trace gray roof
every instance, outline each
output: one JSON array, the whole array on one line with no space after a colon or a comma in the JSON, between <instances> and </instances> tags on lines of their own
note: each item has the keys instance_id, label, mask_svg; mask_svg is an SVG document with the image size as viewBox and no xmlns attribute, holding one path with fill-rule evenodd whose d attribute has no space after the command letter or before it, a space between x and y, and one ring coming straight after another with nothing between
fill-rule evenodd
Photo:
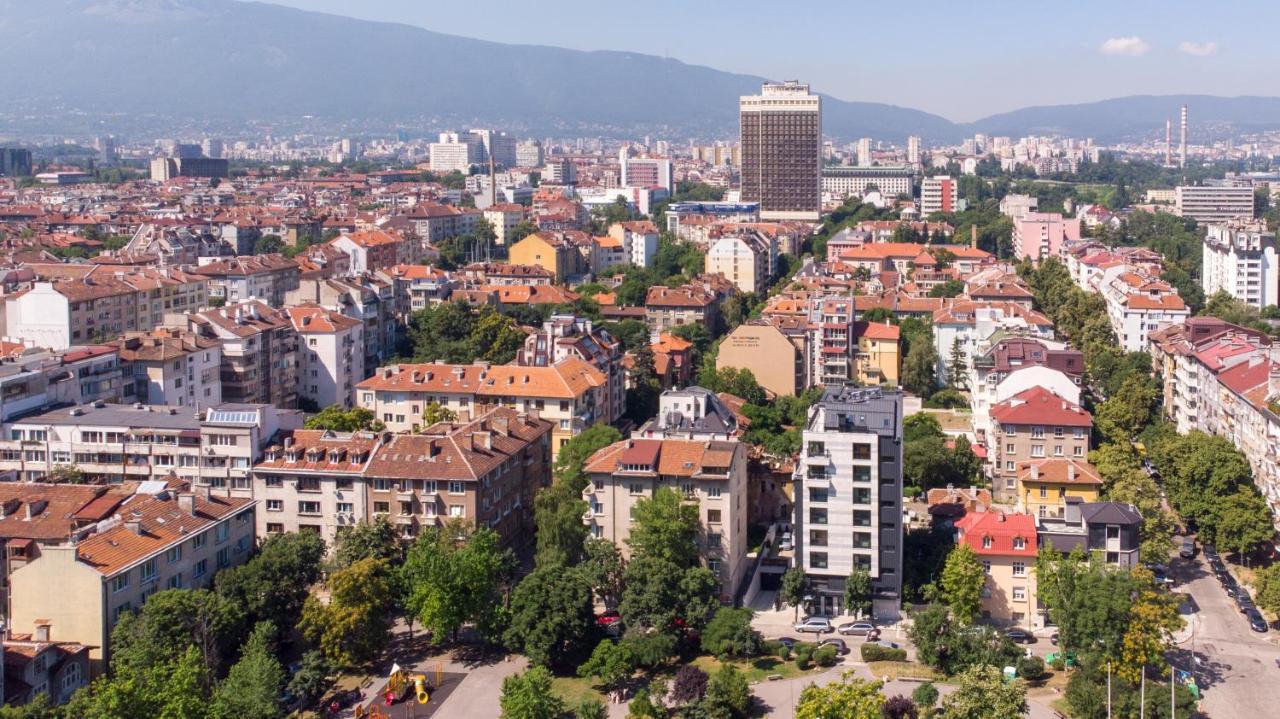
<instances>
[{"instance_id":1,"label":"gray roof","mask_svg":"<svg viewBox=\"0 0 1280 719\"><path fill-rule=\"evenodd\" d=\"M172 407L160 405L133 405L104 403L99 404L86 404L60 408L28 416L12 424L64 426L76 425L150 428L176 430L199 430L201 422L192 408Z\"/></svg>"},{"instance_id":2,"label":"gray roof","mask_svg":"<svg viewBox=\"0 0 1280 719\"><path fill-rule=\"evenodd\" d=\"M1081 504L1081 517L1087 524L1140 524L1142 520L1141 515L1136 508L1131 505L1117 502L1097 502Z\"/></svg>"}]
</instances>

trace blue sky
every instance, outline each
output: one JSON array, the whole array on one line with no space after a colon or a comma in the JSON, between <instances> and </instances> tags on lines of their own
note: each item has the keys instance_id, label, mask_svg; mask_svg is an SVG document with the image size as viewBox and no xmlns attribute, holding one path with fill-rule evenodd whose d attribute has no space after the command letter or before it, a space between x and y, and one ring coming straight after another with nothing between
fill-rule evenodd
<instances>
[{"instance_id":1,"label":"blue sky","mask_svg":"<svg viewBox=\"0 0 1280 719\"><path fill-rule=\"evenodd\" d=\"M1150 0L986 1L969 3L920 0L904 3L795 0L652 0L642 3L607 0L463 0L271 0L278 4L373 20L400 22L447 33L504 42L542 44L588 50L624 50L671 56L689 63L780 79L801 78L822 91L845 99L884 102L917 108L962 121L1030 105L1075 103L1133 94L1280 95L1280 46L1274 42L1280 2Z\"/></svg>"}]
</instances>

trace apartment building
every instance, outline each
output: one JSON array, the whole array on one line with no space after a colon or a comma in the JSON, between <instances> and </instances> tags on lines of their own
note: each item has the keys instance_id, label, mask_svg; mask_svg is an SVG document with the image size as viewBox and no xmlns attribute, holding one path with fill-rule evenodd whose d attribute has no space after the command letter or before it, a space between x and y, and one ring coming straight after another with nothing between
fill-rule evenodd
<instances>
[{"instance_id":1,"label":"apartment building","mask_svg":"<svg viewBox=\"0 0 1280 719\"><path fill-rule=\"evenodd\" d=\"M405 323L410 314L436 304L447 301L457 285L448 272L429 265L399 265L379 273L380 277L391 282L396 322Z\"/></svg>"},{"instance_id":2,"label":"apartment building","mask_svg":"<svg viewBox=\"0 0 1280 719\"><path fill-rule=\"evenodd\" d=\"M758 321L741 323L722 339L716 358L716 370L730 368L750 370L761 387L778 396L792 396L803 392L809 385L809 373L806 338L802 333L795 340L769 322Z\"/></svg>"},{"instance_id":3,"label":"apartment building","mask_svg":"<svg viewBox=\"0 0 1280 719\"><path fill-rule=\"evenodd\" d=\"M609 378L593 366L574 356L552 365L540 367L478 363L470 365L428 364L403 364L379 368L374 375L357 386L360 406L370 410L394 432L422 429L423 416L429 404L436 403L457 413L467 412L474 416L486 407L503 406L526 413L536 411L540 417L553 423L552 438L553 458L566 441L597 422L604 421L609 405Z\"/></svg>"},{"instance_id":4,"label":"apartment building","mask_svg":"<svg viewBox=\"0 0 1280 719\"><path fill-rule=\"evenodd\" d=\"M334 247L350 257L349 271L354 274L377 271L416 260L413 256L412 245L409 241L391 232L379 230L364 230L341 235L329 243Z\"/></svg>"},{"instance_id":5,"label":"apartment building","mask_svg":"<svg viewBox=\"0 0 1280 719\"><path fill-rule=\"evenodd\" d=\"M300 267L294 261L279 254L234 257L225 259L202 258L205 262L198 267L200 274L208 278L208 292L211 300L221 300L226 306L251 299L261 300L273 307L284 306L286 293L297 288L300 276Z\"/></svg>"},{"instance_id":6,"label":"apartment building","mask_svg":"<svg viewBox=\"0 0 1280 719\"><path fill-rule=\"evenodd\" d=\"M509 247L509 261L515 265L525 265L541 267L551 273L556 284L564 283L569 277L582 274L586 269L581 253L565 234L541 231L529 235Z\"/></svg>"},{"instance_id":7,"label":"apartment building","mask_svg":"<svg viewBox=\"0 0 1280 719\"><path fill-rule=\"evenodd\" d=\"M526 209L523 205L511 203L495 203L483 209L483 219L489 222L495 233L495 244L501 246L508 246L513 238L513 234L516 228L525 218Z\"/></svg>"},{"instance_id":8,"label":"apartment building","mask_svg":"<svg viewBox=\"0 0 1280 719\"><path fill-rule=\"evenodd\" d=\"M420 434L392 435L377 448L366 472L366 505L372 516L386 516L407 537L416 536L423 528L443 526L446 521L459 520L497 532L504 547L531 547L534 531L533 512L535 492L550 485L552 422L539 417L537 412L520 412L503 406L486 410L473 419L462 415L457 421L440 423L427 428Z\"/></svg>"},{"instance_id":9,"label":"apartment building","mask_svg":"<svg viewBox=\"0 0 1280 719\"><path fill-rule=\"evenodd\" d=\"M233 305L170 319L202 335L219 341L222 347L222 361L220 372L224 400L229 402L274 404L279 407L296 407L298 389L299 339L287 314L272 308L262 301L248 300Z\"/></svg>"},{"instance_id":10,"label":"apartment building","mask_svg":"<svg viewBox=\"0 0 1280 719\"><path fill-rule=\"evenodd\" d=\"M958 182L949 176L943 175L924 178L921 183L920 217L926 218L935 213L951 213L959 210L958 191Z\"/></svg>"},{"instance_id":11,"label":"apartment building","mask_svg":"<svg viewBox=\"0 0 1280 719\"><path fill-rule=\"evenodd\" d=\"M248 497L250 468L268 439L279 429L302 425L299 414L270 406L225 404L197 413L172 407L135 404L125 405L97 402L30 415L4 425L4 439L0 440L0 472L10 473L16 481L39 481L60 465L74 465L91 482L118 483L124 481L158 479L173 475L192 484L212 487L219 492Z\"/></svg>"},{"instance_id":12,"label":"apartment building","mask_svg":"<svg viewBox=\"0 0 1280 719\"><path fill-rule=\"evenodd\" d=\"M663 332L687 324L704 324L713 334L720 326L720 297L713 291L698 285L686 285L674 288L655 286L648 289L645 302L645 320L651 332Z\"/></svg>"},{"instance_id":13,"label":"apartment building","mask_svg":"<svg viewBox=\"0 0 1280 719\"><path fill-rule=\"evenodd\" d=\"M298 365L298 397L320 408L335 405L353 408L355 401L355 386L365 378L364 352L365 340L363 323L335 311L312 305L286 307L285 312L299 338Z\"/></svg>"},{"instance_id":14,"label":"apartment building","mask_svg":"<svg viewBox=\"0 0 1280 719\"><path fill-rule=\"evenodd\" d=\"M449 238L470 234L475 231L478 222L483 216L480 210L459 207L431 202L419 202L404 216L420 240L434 245Z\"/></svg>"},{"instance_id":15,"label":"apartment building","mask_svg":"<svg viewBox=\"0 0 1280 719\"><path fill-rule=\"evenodd\" d=\"M998 625L1030 629L1042 627L1045 617L1037 609L1037 588L1034 567L1038 549L1038 536L1034 518L1029 515L990 511L969 513L956 522L956 541L966 543L976 553L985 570L985 579L980 608L982 618Z\"/></svg>"},{"instance_id":16,"label":"apartment building","mask_svg":"<svg viewBox=\"0 0 1280 719\"><path fill-rule=\"evenodd\" d=\"M1178 216L1194 220L1198 223L1218 223L1242 219L1249 220L1254 219L1254 189L1249 186L1176 186L1175 191L1175 212Z\"/></svg>"},{"instance_id":17,"label":"apartment building","mask_svg":"<svg viewBox=\"0 0 1280 719\"><path fill-rule=\"evenodd\" d=\"M657 415L643 424L639 429L633 431L633 438L641 439L729 440L735 438L740 434L741 428L737 416L720 396L704 388L694 386L676 390L667 390L661 393Z\"/></svg>"},{"instance_id":18,"label":"apartment building","mask_svg":"<svg viewBox=\"0 0 1280 719\"><path fill-rule=\"evenodd\" d=\"M1032 516L1062 518L1065 514L1067 502L1072 499L1083 502L1097 502L1100 498L1103 482L1095 467L1084 460L1057 458L1042 459L1017 462L1017 510Z\"/></svg>"},{"instance_id":19,"label":"apartment building","mask_svg":"<svg viewBox=\"0 0 1280 719\"><path fill-rule=\"evenodd\" d=\"M1036 262L1048 257L1058 257L1064 242L1080 240L1080 218L1064 218L1060 213L1042 213L1029 211L1014 219L1013 238L1014 255L1018 259L1030 259Z\"/></svg>"},{"instance_id":20,"label":"apartment building","mask_svg":"<svg viewBox=\"0 0 1280 719\"><path fill-rule=\"evenodd\" d=\"M279 441L266 448L261 461L255 464L252 471L253 495L259 502L257 521L259 534L263 536L284 532L311 531L319 533L331 547L340 531L370 517L365 486L365 472L382 438L378 433L296 429L283 435Z\"/></svg>"},{"instance_id":21,"label":"apartment building","mask_svg":"<svg viewBox=\"0 0 1280 719\"><path fill-rule=\"evenodd\" d=\"M122 365L129 369L120 395L125 403L138 402L150 405L175 405L180 407L215 406L222 403L221 368L221 342L185 329L159 327L150 331L129 333L115 342Z\"/></svg>"},{"instance_id":22,"label":"apartment building","mask_svg":"<svg viewBox=\"0 0 1280 719\"><path fill-rule=\"evenodd\" d=\"M741 201L759 203L761 218L817 221L821 212L821 186L822 146L821 97L810 93L809 85L793 81L779 83L765 82L759 95L742 96L739 101L741 161Z\"/></svg>"},{"instance_id":23,"label":"apartment building","mask_svg":"<svg viewBox=\"0 0 1280 719\"><path fill-rule=\"evenodd\" d=\"M1136 272L1124 271L1113 275L1105 274L1100 290L1107 303L1108 317L1122 349L1126 352L1140 352L1146 350L1150 333L1181 322L1190 316L1190 311L1173 286L1163 280Z\"/></svg>"},{"instance_id":24,"label":"apartment building","mask_svg":"<svg viewBox=\"0 0 1280 719\"><path fill-rule=\"evenodd\" d=\"M747 569L747 454L745 445L735 441L693 441L677 439L628 439L601 449L587 461L584 471L591 481L582 494L589 506L585 520L593 536L615 542L625 558L630 556L630 548L626 541L630 534L633 508L640 500L651 498L656 490L663 487L680 493L686 500L697 504L701 525L698 548L707 568L716 576L721 602L730 603L740 594Z\"/></svg>"},{"instance_id":25,"label":"apartment building","mask_svg":"<svg viewBox=\"0 0 1280 719\"><path fill-rule=\"evenodd\" d=\"M1280 260L1277 256L1275 233L1268 230L1265 222L1228 221L1208 225L1203 243L1201 282L1206 298L1221 291L1257 309L1280 303Z\"/></svg>"},{"instance_id":26,"label":"apartment building","mask_svg":"<svg viewBox=\"0 0 1280 719\"><path fill-rule=\"evenodd\" d=\"M982 441L991 433L990 410L997 404L1033 387L1042 387L1078 405L1085 367L1083 354L1058 341L1020 337L1003 337L998 333L988 342L980 344L970 362L966 385L969 394L972 426L976 436Z\"/></svg>"},{"instance_id":27,"label":"apartment building","mask_svg":"<svg viewBox=\"0 0 1280 719\"><path fill-rule=\"evenodd\" d=\"M1048 545L1060 553L1067 554L1078 548L1110 565L1127 568L1140 566L1140 533L1142 521L1141 513L1132 505L1114 502L1085 502L1076 497L1068 497L1064 504L1064 514L1060 517L1036 517L1038 537L1042 545Z\"/></svg>"},{"instance_id":28,"label":"apartment building","mask_svg":"<svg viewBox=\"0 0 1280 719\"><path fill-rule=\"evenodd\" d=\"M88 646L91 675L101 674L110 660L110 631L123 614L142 606L150 595L167 588L207 588L218 571L246 562L254 546L255 503L252 499L215 497L203 492L192 493L184 483L158 481L141 486L138 492L121 503L111 517L77 531L70 543L43 547L10 575L10 626L14 631L33 632L46 622L51 641L73 642Z\"/></svg>"},{"instance_id":29,"label":"apartment building","mask_svg":"<svg viewBox=\"0 0 1280 719\"><path fill-rule=\"evenodd\" d=\"M303 280L295 291L288 293L286 300L287 305L312 304L340 313L363 323L364 349L364 364L366 368L376 367L395 355L405 324L397 296L395 280L382 273L363 273L349 277L324 280Z\"/></svg>"},{"instance_id":30,"label":"apartment building","mask_svg":"<svg viewBox=\"0 0 1280 719\"><path fill-rule=\"evenodd\" d=\"M88 685L90 676L89 647L77 642L50 641L51 625L48 621L37 623L32 633L13 634L7 632L0 655L4 660L7 683L0 682L7 706L20 706L34 701L44 693L53 704L66 704L77 690Z\"/></svg>"},{"instance_id":31,"label":"apartment building","mask_svg":"<svg viewBox=\"0 0 1280 719\"><path fill-rule=\"evenodd\" d=\"M758 232L748 232L725 235L712 242L705 256L705 274L720 274L733 283L739 292L762 295L767 292L777 268L777 245L770 237Z\"/></svg>"},{"instance_id":32,"label":"apartment building","mask_svg":"<svg viewBox=\"0 0 1280 719\"><path fill-rule=\"evenodd\" d=\"M87 345L52 351L31 348L0 360L0 421L58 404L74 404L98 401L121 401L126 370L121 363L119 351L112 345Z\"/></svg>"},{"instance_id":33,"label":"apartment building","mask_svg":"<svg viewBox=\"0 0 1280 719\"><path fill-rule=\"evenodd\" d=\"M987 446L994 494L997 501L1011 504L1017 501L1018 462L1048 458L1085 460L1088 454L1092 416L1077 404L1037 385L993 406L990 412L992 427Z\"/></svg>"},{"instance_id":34,"label":"apartment building","mask_svg":"<svg viewBox=\"0 0 1280 719\"><path fill-rule=\"evenodd\" d=\"M841 198L847 198L851 196L863 196L873 189L878 191L883 197L894 198L900 195L913 196L915 187L915 177L914 168L907 166L827 166L822 169L822 192L826 195L831 195Z\"/></svg>"},{"instance_id":35,"label":"apartment building","mask_svg":"<svg viewBox=\"0 0 1280 719\"><path fill-rule=\"evenodd\" d=\"M643 268L651 266L659 245L659 231L655 224L649 220L612 223L608 230L608 236L620 243L624 262Z\"/></svg>"},{"instance_id":36,"label":"apartment building","mask_svg":"<svg viewBox=\"0 0 1280 719\"><path fill-rule=\"evenodd\" d=\"M576 358L594 367L608 379L607 406L603 420L611 424L621 418L626 408L626 370L623 363L622 343L605 331L595 328L591 320L571 315L554 315L526 338L524 347L518 351L513 364L520 366L544 367L551 366L570 358Z\"/></svg>"},{"instance_id":37,"label":"apartment building","mask_svg":"<svg viewBox=\"0 0 1280 719\"><path fill-rule=\"evenodd\" d=\"M932 313L935 347L938 361L936 378L940 385L948 383L950 375L950 364L953 348L958 345L966 357L973 357L992 344L992 340L1008 336L1019 336L1042 340L1053 340L1055 327L1049 318L1016 302L977 302L965 299L950 300L942 307Z\"/></svg>"},{"instance_id":38,"label":"apartment building","mask_svg":"<svg viewBox=\"0 0 1280 719\"><path fill-rule=\"evenodd\" d=\"M833 615L844 613L844 593L847 576L855 569L867 570L872 578L873 616L880 620L899 617L903 563L902 450L902 392L846 385L826 387L822 398L812 406L802 436L802 447L794 478L795 530L795 559L808 578L814 613Z\"/></svg>"}]
</instances>

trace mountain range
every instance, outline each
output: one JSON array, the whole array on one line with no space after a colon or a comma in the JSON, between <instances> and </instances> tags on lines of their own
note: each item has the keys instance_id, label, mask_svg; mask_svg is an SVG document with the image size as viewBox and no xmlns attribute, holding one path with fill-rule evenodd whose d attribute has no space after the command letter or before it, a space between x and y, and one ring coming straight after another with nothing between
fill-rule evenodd
<instances>
[{"instance_id":1,"label":"mountain range","mask_svg":"<svg viewBox=\"0 0 1280 719\"><path fill-rule=\"evenodd\" d=\"M725 137L736 131L738 96L757 92L763 79L633 52L581 51L529 44L504 44L438 33L413 26L366 21L261 3L221 0L0 0L0 91L14 115L176 117L232 122L285 120L307 116L363 119L368 125L436 127L490 125L525 134ZM911 108L824 96L824 132L843 141L865 136L899 143L912 133L932 142L950 142L977 132L1010 136L1055 132L1107 141L1160 131L1166 117L1176 120L1179 104L1190 103L1194 121L1243 130L1280 128L1280 97L1137 96L1079 105L1027 108L963 124Z\"/></svg>"}]
</instances>

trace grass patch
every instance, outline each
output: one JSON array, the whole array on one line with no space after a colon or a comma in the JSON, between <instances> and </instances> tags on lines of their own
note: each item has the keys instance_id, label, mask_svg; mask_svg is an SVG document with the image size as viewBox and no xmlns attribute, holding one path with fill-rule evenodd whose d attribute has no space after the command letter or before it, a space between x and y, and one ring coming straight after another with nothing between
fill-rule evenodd
<instances>
[{"instance_id":1,"label":"grass patch","mask_svg":"<svg viewBox=\"0 0 1280 719\"><path fill-rule=\"evenodd\" d=\"M593 698L608 704L608 697L595 688L592 679L566 676L562 677L557 676L552 679L552 691L562 699L569 706L574 706L587 698Z\"/></svg>"},{"instance_id":2,"label":"grass patch","mask_svg":"<svg viewBox=\"0 0 1280 719\"><path fill-rule=\"evenodd\" d=\"M946 678L933 669L922 664L907 662L878 661L868 663L868 668L875 678L887 677L891 679L908 678L913 678L936 681Z\"/></svg>"},{"instance_id":3,"label":"grass patch","mask_svg":"<svg viewBox=\"0 0 1280 719\"><path fill-rule=\"evenodd\" d=\"M1050 707L1064 716L1068 717L1072 716L1069 703L1064 696L1050 702Z\"/></svg>"},{"instance_id":4,"label":"grass patch","mask_svg":"<svg viewBox=\"0 0 1280 719\"><path fill-rule=\"evenodd\" d=\"M749 660L740 660L728 662L734 666L746 676L748 682L755 682L766 681L769 676L778 675L785 679L812 674L826 670L814 668L808 671L803 671L798 668L793 660L785 661L776 657L765 656ZM709 675L713 674L720 669L724 663L714 656L699 656L691 662Z\"/></svg>"}]
</instances>

